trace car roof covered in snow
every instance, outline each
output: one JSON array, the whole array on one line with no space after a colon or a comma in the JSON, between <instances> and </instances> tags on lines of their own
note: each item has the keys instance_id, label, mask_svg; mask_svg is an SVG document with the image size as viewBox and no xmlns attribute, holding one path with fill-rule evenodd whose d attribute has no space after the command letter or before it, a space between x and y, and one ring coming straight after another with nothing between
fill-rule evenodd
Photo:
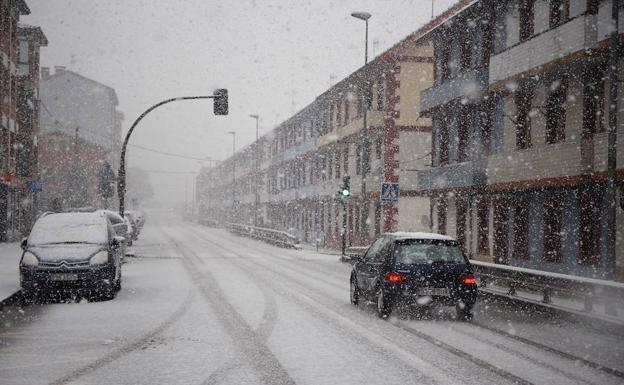
<instances>
[{"instance_id":1,"label":"car roof covered in snow","mask_svg":"<svg viewBox=\"0 0 624 385\"><path fill-rule=\"evenodd\" d=\"M396 232L392 233L386 233L385 235L393 237L396 239L413 239L432 240L436 240L455 241L455 239L449 236L440 234L433 233L419 232Z\"/></svg>"}]
</instances>

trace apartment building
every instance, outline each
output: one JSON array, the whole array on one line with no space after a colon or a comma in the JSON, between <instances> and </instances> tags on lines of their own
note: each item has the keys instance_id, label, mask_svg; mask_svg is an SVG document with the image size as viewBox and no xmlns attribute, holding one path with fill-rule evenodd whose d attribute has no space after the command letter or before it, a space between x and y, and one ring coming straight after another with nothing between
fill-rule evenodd
<instances>
[{"instance_id":1,"label":"apartment building","mask_svg":"<svg viewBox=\"0 0 624 385\"><path fill-rule=\"evenodd\" d=\"M17 121L19 129L15 134L16 150L16 163L15 174L20 180L21 189L17 200L21 206L19 227L22 234L28 233L36 218L38 209L38 199L42 186L40 177L38 155L38 142L40 131L40 98L39 93L40 49L48 44L47 38L40 27L19 24L18 29L19 50L18 65L18 98Z\"/></svg>"},{"instance_id":2,"label":"apartment building","mask_svg":"<svg viewBox=\"0 0 624 385\"><path fill-rule=\"evenodd\" d=\"M606 212L605 187L607 150L608 94L607 64L611 18L611 2L594 0L522 0L488 1L462 1L461 6L426 37L434 43L435 77L433 86L421 93L421 113L432 118L432 168L418 172L418 180L423 192L432 198L432 226L434 230L456 237L473 258L551 271L590 276L610 276L613 271L605 256ZM617 273L622 278L624 263L624 212L617 208ZM624 174L622 137L624 116L619 112L617 170L620 180ZM618 111L622 111L624 90L620 82ZM620 77L624 74L620 65Z\"/></svg>"},{"instance_id":3,"label":"apartment building","mask_svg":"<svg viewBox=\"0 0 624 385\"><path fill-rule=\"evenodd\" d=\"M31 14L24 0L0 0L0 213L0 241L16 239L29 230L35 210L34 197L38 184L36 180L36 158L25 156L27 149L31 143L36 142L36 132L38 124L38 103L37 96L38 60L39 48L46 45L45 37L39 28L33 27L19 27L20 16Z\"/></svg>"},{"instance_id":4,"label":"apartment building","mask_svg":"<svg viewBox=\"0 0 624 385\"><path fill-rule=\"evenodd\" d=\"M203 169L197 181L201 220L212 219L254 224L288 231L297 235L305 242L322 244L329 247L339 247L344 215L346 211L347 243L351 245L367 245L381 232L401 230L412 231L428 230L430 225L429 198L423 196L418 185L417 171L430 166L430 151L431 121L420 114L420 93L433 83L433 57L432 46L420 38L436 24L432 22L409 36L317 97L314 101L270 132L215 167ZM395 202L380 202L380 190L383 182L400 184L400 198ZM350 177L351 197L343 202L337 194L345 176Z\"/></svg>"}]
</instances>

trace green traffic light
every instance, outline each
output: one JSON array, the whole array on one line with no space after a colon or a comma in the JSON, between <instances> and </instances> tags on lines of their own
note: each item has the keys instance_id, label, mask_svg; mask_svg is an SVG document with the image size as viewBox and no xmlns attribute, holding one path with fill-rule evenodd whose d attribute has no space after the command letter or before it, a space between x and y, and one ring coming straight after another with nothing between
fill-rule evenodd
<instances>
[{"instance_id":1,"label":"green traffic light","mask_svg":"<svg viewBox=\"0 0 624 385\"><path fill-rule=\"evenodd\" d=\"M342 195L345 197L349 196L350 195L350 191L347 189L343 189L342 191Z\"/></svg>"}]
</instances>

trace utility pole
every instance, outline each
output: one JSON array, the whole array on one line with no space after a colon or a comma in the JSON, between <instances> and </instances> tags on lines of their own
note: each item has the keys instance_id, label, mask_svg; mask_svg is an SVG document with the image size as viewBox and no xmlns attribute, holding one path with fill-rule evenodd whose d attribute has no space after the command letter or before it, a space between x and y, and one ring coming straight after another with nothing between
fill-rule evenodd
<instances>
[{"instance_id":1,"label":"utility pole","mask_svg":"<svg viewBox=\"0 0 624 385\"><path fill-rule=\"evenodd\" d=\"M255 181L254 214L254 226L258 227L258 218L259 194L259 176L260 168L259 161L260 157L259 128L259 114L251 114L250 117L256 120L256 131L255 154L255 172L254 177Z\"/></svg>"},{"instance_id":2,"label":"utility pole","mask_svg":"<svg viewBox=\"0 0 624 385\"><path fill-rule=\"evenodd\" d=\"M235 148L235 143L236 131L229 131L228 134L232 135L232 213L231 217L232 221L235 219L236 211L236 169Z\"/></svg>"},{"instance_id":3,"label":"utility pole","mask_svg":"<svg viewBox=\"0 0 624 385\"><path fill-rule=\"evenodd\" d=\"M607 169L606 192L607 207L606 218L607 223L606 246L606 261L607 269L612 279L616 279L616 257L615 253L616 235L616 167L617 152L616 149L617 137L618 89L619 51L619 0L612 0L612 28L610 38L610 43L608 67L609 91L609 110L608 133L607 156Z\"/></svg>"}]
</instances>

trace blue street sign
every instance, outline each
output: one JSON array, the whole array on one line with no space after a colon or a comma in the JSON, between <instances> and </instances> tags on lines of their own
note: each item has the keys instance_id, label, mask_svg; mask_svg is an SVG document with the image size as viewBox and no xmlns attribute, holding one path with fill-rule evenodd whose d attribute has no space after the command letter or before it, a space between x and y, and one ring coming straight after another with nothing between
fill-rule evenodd
<instances>
[{"instance_id":1,"label":"blue street sign","mask_svg":"<svg viewBox=\"0 0 624 385\"><path fill-rule=\"evenodd\" d=\"M381 188L381 192L380 197L381 201L393 201L391 202L398 201L400 195L400 188L398 183L382 183Z\"/></svg>"},{"instance_id":2,"label":"blue street sign","mask_svg":"<svg viewBox=\"0 0 624 385\"><path fill-rule=\"evenodd\" d=\"M31 191L42 191L42 184L41 180L30 180L26 182L28 190Z\"/></svg>"}]
</instances>

